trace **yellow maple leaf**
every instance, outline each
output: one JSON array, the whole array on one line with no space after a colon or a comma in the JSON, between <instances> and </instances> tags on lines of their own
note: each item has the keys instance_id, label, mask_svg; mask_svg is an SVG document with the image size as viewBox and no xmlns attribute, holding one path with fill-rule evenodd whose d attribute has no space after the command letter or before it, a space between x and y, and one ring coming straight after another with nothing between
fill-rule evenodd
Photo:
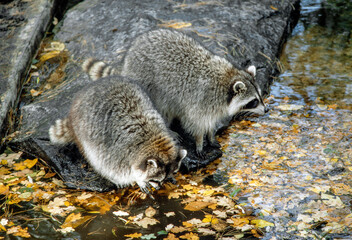
<instances>
[{"instance_id":1,"label":"yellow maple leaf","mask_svg":"<svg viewBox=\"0 0 352 240\"><path fill-rule=\"evenodd\" d=\"M80 219L81 217L82 219L81 213L72 213L66 217L65 221L61 227L64 228L68 227L72 227L72 223Z\"/></svg>"},{"instance_id":2,"label":"yellow maple leaf","mask_svg":"<svg viewBox=\"0 0 352 240\"><path fill-rule=\"evenodd\" d=\"M165 240L179 240L179 238L177 238L175 234L171 233L169 233L166 238L162 239Z\"/></svg>"},{"instance_id":3,"label":"yellow maple leaf","mask_svg":"<svg viewBox=\"0 0 352 240\"><path fill-rule=\"evenodd\" d=\"M219 222L217 218L212 216L213 215L205 215L205 217L202 221L203 223L207 223L216 224Z\"/></svg>"},{"instance_id":4,"label":"yellow maple leaf","mask_svg":"<svg viewBox=\"0 0 352 240\"><path fill-rule=\"evenodd\" d=\"M29 233L28 234L28 229L27 227L25 228L24 229L19 226L14 226L7 230L7 234L12 234L12 235L26 238L30 238L31 237Z\"/></svg>"},{"instance_id":5,"label":"yellow maple leaf","mask_svg":"<svg viewBox=\"0 0 352 240\"><path fill-rule=\"evenodd\" d=\"M193 227L193 224L188 222L182 222L183 226L187 228L189 228Z\"/></svg>"},{"instance_id":6,"label":"yellow maple leaf","mask_svg":"<svg viewBox=\"0 0 352 240\"><path fill-rule=\"evenodd\" d=\"M182 239L193 240L199 240L199 238L197 234L193 233L188 233L179 237Z\"/></svg>"},{"instance_id":7,"label":"yellow maple leaf","mask_svg":"<svg viewBox=\"0 0 352 240\"><path fill-rule=\"evenodd\" d=\"M8 193L9 191L9 187L5 185L0 185L0 195L4 195Z\"/></svg>"},{"instance_id":8,"label":"yellow maple leaf","mask_svg":"<svg viewBox=\"0 0 352 240\"><path fill-rule=\"evenodd\" d=\"M214 203L210 205L209 204L208 208L215 210L217 206L217 203Z\"/></svg>"},{"instance_id":9,"label":"yellow maple leaf","mask_svg":"<svg viewBox=\"0 0 352 240\"><path fill-rule=\"evenodd\" d=\"M135 238L139 238L143 235L141 233L137 233L136 231L136 233L125 235L124 236L129 238L133 238L131 239Z\"/></svg>"},{"instance_id":10,"label":"yellow maple leaf","mask_svg":"<svg viewBox=\"0 0 352 240\"><path fill-rule=\"evenodd\" d=\"M254 225L259 228L263 228L269 226L274 226L274 224L270 222L266 221L262 219L253 219L255 220L251 220L251 224Z\"/></svg>"},{"instance_id":11,"label":"yellow maple leaf","mask_svg":"<svg viewBox=\"0 0 352 240\"><path fill-rule=\"evenodd\" d=\"M182 186L183 188L183 189L187 190L191 190L195 187L191 186L193 185L187 184Z\"/></svg>"},{"instance_id":12,"label":"yellow maple leaf","mask_svg":"<svg viewBox=\"0 0 352 240\"><path fill-rule=\"evenodd\" d=\"M183 195L183 193L177 192L170 192L168 196L168 199L174 198L178 199L179 197Z\"/></svg>"},{"instance_id":13,"label":"yellow maple leaf","mask_svg":"<svg viewBox=\"0 0 352 240\"><path fill-rule=\"evenodd\" d=\"M216 191L210 189L209 190L205 190L203 193L204 196L209 196L214 195L212 194Z\"/></svg>"},{"instance_id":14,"label":"yellow maple leaf","mask_svg":"<svg viewBox=\"0 0 352 240\"><path fill-rule=\"evenodd\" d=\"M19 171L21 171L25 169L26 167L23 162L19 162L21 163L14 163L14 170Z\"/></svg>"},{"instance_id":15,"label":"yellow maple leaf","mask_svg":"<svg viewBox=\"0 0 352 240\"><path fill-rule=\"evenodd\" d=\"M233 222L234 227L241 227L246 224L249 224L249 220L246 218L232 218L232 220L234 223Z\"/></svg>"},{"instance_id":16,"label":"yellow maple leaf","mask_svg":"<svg viewBox=\"0 0 352 240\"><path fill-rule=\"evenodd\" d=\"M69 227L76 228L87 221L97 216L81 216L81 213L71 213L65 220L64 224L60 227L63 228L65 228Z\"/></svg>"},{"instance_id":17,"label":"yellow maple leaf","mask_svg":"<svg viewBox=\"0 0 352 240\"><path fill-rule=\"evenodd\" d=\"M28 159L24 161L24 165L28 168L30 168L28 169L32 168L38 161L37 157L36 159L30 160Z\"/></svg>"}]
</instances>

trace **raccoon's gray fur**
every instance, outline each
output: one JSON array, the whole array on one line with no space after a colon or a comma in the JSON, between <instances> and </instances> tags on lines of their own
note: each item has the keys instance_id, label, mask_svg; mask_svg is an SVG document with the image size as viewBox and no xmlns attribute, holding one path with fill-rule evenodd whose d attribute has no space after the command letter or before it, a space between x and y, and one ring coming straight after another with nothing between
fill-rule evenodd
<instances>
[{"instance_id":1,"label":"raccoon's gray fur","mask_svg":"<svg viewBox=\"0 0 352 240\"><path fill-rule=\"evenodd\" d=\"M182 125L187 132L195 137L197 152L202 155L204 135L207 135L212 146L219 146L214 135L214 130L217 123L225 118L237 115L249 115L253 114L262 115L267 111L261 95L261 91L255 80L256 70L255 66L251 66L245 71L236 68L224 58L213 54L193 39L185 34L174 30L160 29L142 34L133 41L125 56L121 75L130 77L137 80L147 93L156 107L169 125L175 118L179 119ZM99 73L107 73L107 66L98 61L89 60L91 68L85 68L91 77L95 79L105 74L96 75L92 70L95 66Z\"/></svg>"},{"instance_id":2,"label":"raccoon's gray fur","mask_svg":"<svg viewBox=\"0 0 352 240\"><path fill-rule=\"evenodd\" d=\"M63 144L71 142L75 142L92 167L104 177L120 187L132 184L136 182L143 192L148 192L150 185L157 189L163 181L177 171L181 161L186 156L187 151L179 148L177 144L170 134L163 120L144 91L134 82L119 76L113 76L94 83L77 93L72 104L67 118L58 120L49 130L50 140L54 143Z\"/></svg>"}]
</instances>

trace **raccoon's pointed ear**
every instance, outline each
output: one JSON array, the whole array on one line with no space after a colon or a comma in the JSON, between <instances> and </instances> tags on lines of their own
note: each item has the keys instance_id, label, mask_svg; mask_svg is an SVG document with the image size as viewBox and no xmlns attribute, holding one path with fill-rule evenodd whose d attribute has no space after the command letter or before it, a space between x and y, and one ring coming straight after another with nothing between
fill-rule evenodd
<instances>
[{"instance_id":1,"label":"raccoon's pointed ear","mask_svg":"<svg viewBox=\"0 0 352 240\"><path fill-rule=\"evenodd\" d=\"M180 161L184 159L185 158L187 154L187 150L183 149L181 149L179 153L180 157Z\"/></svg>"},{"instance_id":2,"label":"raccoon's pointed ear","mask_svg":"<svg viewBox=\"0 0 352 240\"><path fill-rule=\"evenodd\" d=\"M256 75L256 67L253 65L252 65L247 68L247 72L250 73L254 78Z\"/></svg>"},{"instance_id":3,"label":"raccoon's pointed ear","mask_svg":"<svg viewBox=\"0 0 352 240\"><path fill-rule=\"evenodd\" d=\"M157 161L154 159L148 159L147 161L147 165L150 166L157 168L158 166Z\"/></svg>"},{"instance_id":4,"label":"raccoon's pointed ear","mask_svg":"<svg viewBox=\"0 0 352 240\"><path fill-rule=\"evenodd\" d=\"M240 92L245 92L247 88L243 82L241 81L237 81L233 86L233 90L235 94L242 93Z\"/></svg>"}]
</instances>

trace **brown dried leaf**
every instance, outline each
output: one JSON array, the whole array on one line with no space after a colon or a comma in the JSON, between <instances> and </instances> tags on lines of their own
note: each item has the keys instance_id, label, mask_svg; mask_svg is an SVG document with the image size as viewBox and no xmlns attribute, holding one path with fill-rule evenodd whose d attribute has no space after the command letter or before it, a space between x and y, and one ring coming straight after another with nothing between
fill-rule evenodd
<instances>
[{"instance_id":1,"label":"brown dried leaf","mask_svg":"<svg viewBox=\"0 0 352 240\"><path fill-rule=\"evenodd\" d=\"M151 218L156 214L156 210L150 206L151 207L149 207L145 210L145 214L146 216Z\"/></svg>"},{"instance_id":2,"label":"brown dried leaf","mask_svg":"<svg viewBox=\"0 0 352 240\"><path fill-rule=\"evenodd\" d=\"M144 228L148 228L148 225L154 225L160 222L154 218L146 217L138 221L135 221L134 223Z\"/></svg>"},{"instance_id":3,"label":"brown dried leaf","mask_svg":"<svg viewBox=\"0 0 352 240\"><path fill-rule=\"evenodd\" d=\"M170 233L169 233L167 237L162 240L179 240L179 238L177 238L174 234Z\"/></svg>"},{"instance_id":4,"label":"brown dried leaf","mask_svg":"<svg viewBox=\"0 0 352 240\"><path fill-rule=\"evenodd\" d=\"M189 205L188 203L184 209L190 211L199 211L204 208L212 204L213 203L198 201L193 201L195 202L190 202Z\"/></svg>"}]
</instances>

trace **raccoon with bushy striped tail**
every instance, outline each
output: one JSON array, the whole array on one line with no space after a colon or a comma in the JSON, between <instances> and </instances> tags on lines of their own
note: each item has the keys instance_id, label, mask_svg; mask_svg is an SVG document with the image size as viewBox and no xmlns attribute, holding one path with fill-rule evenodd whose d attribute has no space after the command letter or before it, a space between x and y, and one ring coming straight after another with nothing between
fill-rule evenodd
<instances>
[{"instance_id":1,"label":"raccoon with bushy striped tail","mask_svg":"<svg viewBox=\"0 0 352 240\"><path fill-rule=\"evenodd\" d=\"M137 37L131 44L124 59L121 75L130 77L136 80L145 90L169 126L175 118L179 120L183 128L195 138L197 154L203 156L203 140L205 135L212 146L220 147L215 138L215 130L216 124L226 118L238 115L246 116L255 115L263 115L267 110L262 98L262 93L255 79L256 67L251 65L245 70L238 69L225 59L212 53L191 37L179 31L166 29L160 29L147 32ZM83 66L93 80L111 74L115 71L108 65L100 61L89 59Z\"/></svg>"},{"instance_id":2,"label":"raccoon with bushy striped tail","mask_svg":"<svg viewBox=\"0 0 352 240\"><path fill-rule=\"evenodd\" d=\"M154 107L149 98L139 85L131 80L118 76L111 76L92 83L77 93L74 99L67 117L63 119L58 119L55 124L50 127L49 134L51 142L57 144L66 144L72 142L76 143L82 153L95 171L112 182L118 187L123 187L137 183L141 190L148 193L151 187L158 189L167 178L172 177L172 174L178 170L182 159L186 156L187 151L180 148L170 133L163 119Z\"/></svg>"}]
</instances>

